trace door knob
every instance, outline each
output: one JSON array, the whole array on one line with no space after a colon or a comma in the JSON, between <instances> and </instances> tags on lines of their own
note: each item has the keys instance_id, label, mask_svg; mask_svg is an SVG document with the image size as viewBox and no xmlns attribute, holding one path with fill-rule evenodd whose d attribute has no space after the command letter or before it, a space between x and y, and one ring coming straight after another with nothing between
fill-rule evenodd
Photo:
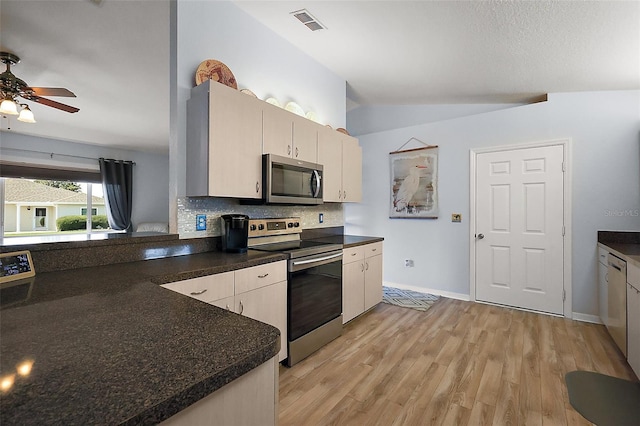
<instances>
[{"instance_id":1,"label":"door knob","mask_svg":"<svg viewBox=\"0 0 640 426\"><path fill-rule=\"evenodd\" d=\"M481 233L477 235L477 239L479 239L479 240L484 238L484 235Z\"/></svg>"}]
</instances>

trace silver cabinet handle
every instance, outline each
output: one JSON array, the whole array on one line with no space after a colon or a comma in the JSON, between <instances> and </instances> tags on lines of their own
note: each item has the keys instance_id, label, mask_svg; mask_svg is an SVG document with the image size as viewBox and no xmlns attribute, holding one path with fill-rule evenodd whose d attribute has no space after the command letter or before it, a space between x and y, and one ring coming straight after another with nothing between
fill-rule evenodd
<instances>
[{"instance_id":1,"label":"silver cabinet handle","mask_svg":"<svg viewBox=\"0 0 640 426\"><path fill-rule=\"evenodd\" d=\"M339 190L339 199L342 199L342 192L343 191Z\"/></svg>"},{"instance_id":2,"label":"silver cabinet handle","mask_svg":"<svg viewBox=\"0 0 640 426\"><path fill-rule=\"evenodd\" d=\"M343 199L347 200L346 199L347 195L346 196L346 191L347 190L343 191Z\"/></svg>"},{"instance_id":3,"label":"silver cabinet handle","mask_svg":"<svg viewBox=\"0 0 640 426\"><path fill-rule=\"evenodd\" d=\"M268 276L270 274L268 273L267 273L263 275L258 275L258 278L264 278Z\"/></svg>"},{"instance_id":4,"label":"silver cabinet handle","mask_svg":"<svg viewBox=\"0 0 640 426\"><path fill-rule=\"evenodd\" d=\"M477 239L481 240L482 238L483 240L484 236L481 232L479 235L478 233Z\"/></svg>"},{"instance_id":5,"label":"silver cabinet handle","mask_svg":"<svg viewBox=\"0 0 640 426\"><path fill-rule=\"evenodd\" d=\"M256 182L256 193L258 193L260 188L260 186L259 182Z\"/></svg>"},{"instance_id":6,"label":"silver cabinet handle","mask_svg":"<svg viewBox=\"0 0 640 426\"><path fill-rule=\"evenodd\" d=\"M365 262L366 268L365 266L365 270L368 270L369 267L368 262Z\"/></svg>"},{"instance_id":7,"label":"silver cabinet handle","mask_svg":"<svg viewBox=\"0 0 640 426\"><path fill-rule=\"evenodd\" d=\"M351 253L351 256L355 256L358 254L354 252L355 253Z\"/></svg>"},{"instance_id":8,"label":"silver cabinet handle","mask_svg":"<svg viewBox=\"0 0 640 426\"><path fill-rule=\"evenodd\" d=\"M287 148L287 154L290 155L291 155L291 145L288 145Z\"/></svg>"},{"instance_id":9,"label":"silver cabinet handle","mask_svg":"<svg viewBox=\"0 0 640 426\"><path fill-rule=\"evenodd\" d=\"M226 304L226 310L229 311L230 311L230 307L229 304Z\"/></svg>"},{"instance_id":10,"label":"silver cabinet handle","mask_svg":"<svg viewBox=\"0 0 640 426\"><path fill-rule=\"evenodd\" d=\"M361 272L364 272L364 264L361 264Z\"/></svg>"},{"instance_id":11,"label":"silver cabinet handle","mask_svg":"<svg viewBox=\"0 0 640 426\"><path fill-rule=\"evenodd\" d=\"M239 302L240 310L239 314L242 315L243 311L243 305L242 301Z\"/></svg>"},{"instance_id":12,"label":"silver cabinet handle","mask_svg":"<svg viewBox=\"0 0 640 426\"><path fill-rule=\"evenodd\" d=\"M295 156L298 157L299 155L299 151L297 147L296 146L295 152Z\"/></svg>"},{"instance_id":13,"label":"silver cabinet handle","mask_svg":"<svg viewBox=\"0 0 640 426\"><path fill-rule=\"evenodd\" d=\"M377 251L377 248L372 248L373 253L374 252Z\"/></svg>"},{"instance_id":14,"label":"silver cabinet handle","mask_svg":"<svg viewBox=\"0 0 640 426\"><path fill-rule=\"evenodd\" d=\"M207 290L206 288L198 292L192 292L189 294L195 296L200 295L206 292Z\"/></svg>"},{"instance_id":15,"label":"silver cabinet handle","mask_svg":"<svg viewBox=\"0 0 640 426\"><path fill-rule=\"evenodd\" d=\"M608 271L605 275L605 280L608 284L609 281L608 280Z\"/></svg>"}]
</instances>

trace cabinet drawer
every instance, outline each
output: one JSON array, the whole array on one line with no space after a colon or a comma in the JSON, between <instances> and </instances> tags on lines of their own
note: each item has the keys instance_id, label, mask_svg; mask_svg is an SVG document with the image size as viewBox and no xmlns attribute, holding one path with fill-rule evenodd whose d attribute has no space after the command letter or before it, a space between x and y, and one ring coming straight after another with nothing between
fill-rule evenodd
<instances>
[{"instance_id":1,"label":"cabinet drawer","mask_svg":"<svg viewBox=\"0 0 640 426\"><path fill-rule=\"evenodd\" d=\"M345 248L343 251L343 264L346 264L354 262L363 260L365 256L365 250L364 246L356 246L358 247Z\"/></svg>"},{"instance_id":2,"label":"cabinet drawer","mask_svg":"<svg viewBox=\"0 0 640 426\"><path fill-rule=\"evenodd\" d=\"M287 280L286 261L280 261L243 269L235 271L235 294L238 294L279 282Z\"/></svg>"},{"instance_id":3,"label":"cabinet drawer","mask_svg":"<svg viewBox=\"0 0 640 426\"><path fill-rule=\"evenodd\" d=\"M224 273L206 276L162 285L163 287L194 298L206 302L210 302L234 295L234 272Z\"/></svg>"},{"instance_id":4,"label":"cabinet drawer","mask_svg":"<svg viewBox=\"0 0 640 426\"><path fill-rule=\"evenodd\" d=\"M601 247L598 247L598 261L603 264L606 265L607 265L608 258L608 254L609 252L605 249Z\"/></svg>"},{"instance_id":5,"label":"cabinet drawer","mask_svg":"<svg viewBox=\"0 0 640 426\"><path fill-rule=\"evenodd\" d=\"M627 263L628 267L627 268L627 282L632 285L637 289L640 290L640 268L631 263Z\"/></svg>"},{"instance_id":6,"label":"cabinet drawer","mask_svg":"<svg viewBox=\"0 0 640 426\"><path fill-rule=\"evenodd\" d=\"M365 248L365 257L369 257L377 255L382 254L382 248L383 250L382 242L378 242L376 243L368 244L364 246Z\"/></svg>"}]
</instances>

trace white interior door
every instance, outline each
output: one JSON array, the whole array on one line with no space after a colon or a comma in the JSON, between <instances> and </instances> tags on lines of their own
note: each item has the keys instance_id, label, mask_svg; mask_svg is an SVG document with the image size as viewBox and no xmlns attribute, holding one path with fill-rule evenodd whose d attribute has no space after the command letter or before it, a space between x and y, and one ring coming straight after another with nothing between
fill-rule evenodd
<instances>
[{"instance_id":1,"label":"white interior door","mask_svg":"<svg viewBox=\"0 0 640 426\"><path fill-rule=\"evenodd\" d=\"M476 300L563 315L564 238L563 233L564 200L563 175L564 150L562 144L477 154L476 160L476 238L475 242L476 264Z\"/></svg>"}]
</instances>

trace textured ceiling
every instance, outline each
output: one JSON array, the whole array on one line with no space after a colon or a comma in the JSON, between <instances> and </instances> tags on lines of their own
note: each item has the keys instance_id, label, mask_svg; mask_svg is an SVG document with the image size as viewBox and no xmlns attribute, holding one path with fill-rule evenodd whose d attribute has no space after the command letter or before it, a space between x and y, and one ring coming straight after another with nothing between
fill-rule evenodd
<instances>
[{"instance_id":1,"label":"textured ceiling","mask_svg":"<svg viewBox=\"0 0 640 426\"><path fill-rule=\"evenodd\" d=\"M80 108L79 112L72 114L29 102L38 124L21 123L12 118L10 125L15 132L59 139L149 151L168 152L169 118L169 11L168 1L119 1L105 0L98 5L91 1L29 0L1 0L0 5L0 48L17 54L22 61L11 68L13 73L33 86L64 87L75 93L77 98L54 97L50 99ZM10 124L3 118L0 127L4 130Z\"/></svg>"},{"instance_id":2,"label":"textured ceiling","mask_svg":"<svg viewBox=\"0 0 640 426\"><path fill-rule=\"evenodd\" d=\"M524 102L547 92L640 89L640 2L528 1L235 1L238 6L347 81L348 106L366 105ZM18 54L23 61L12 69L17 76L34 86L65 87L75 92L78 98L51 98L81 108L76 115L35 104L32 108L38 122L37 126L11 120L12 131L54 138L167 153L169 133L169 0L103 0L97 3L91 0L1 0L0 5L0 48ZM311 32L288 13L306 7L329 29ZM7 129L7 121L3 118L0 128Z\"/></svg>"},{"instance_id":3,"label":"textured ceiling","mask_svg":"<svg viewBox=\"0 0 640 426\"><path fill-rule=\"evenodd\" d=\"M357 104L491 103L519 102L551 92L633 89L640 89L640 2L523 1L236 1L238 6L345 79L349 88L348 96ZM289 13L302 8L309 10L328 29L311 32Z\"/></svg>"}]
</instances>

